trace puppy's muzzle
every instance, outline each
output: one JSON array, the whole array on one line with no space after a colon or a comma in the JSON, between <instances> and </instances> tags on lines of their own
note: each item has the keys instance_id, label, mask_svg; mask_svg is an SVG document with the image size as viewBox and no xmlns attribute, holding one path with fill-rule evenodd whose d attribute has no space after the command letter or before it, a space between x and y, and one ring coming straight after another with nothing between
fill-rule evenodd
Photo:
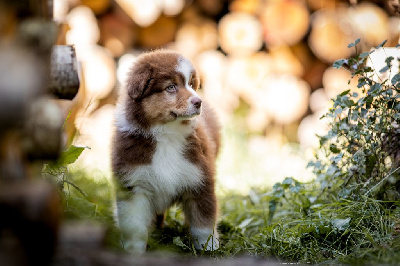
<instances>
[{"instance_id":1,"label":"puppy's muzzle","mask_svg":"<svg viewBox=\"0 0 400 266\"><path fill-rule=\"evenodd\" d=\"M202 100L200 98L196 97L195 97L193 98L192 98L190 102L191 102L191 103L196 109L200 109L202 104Z\"/></svg>"}]
</instances>

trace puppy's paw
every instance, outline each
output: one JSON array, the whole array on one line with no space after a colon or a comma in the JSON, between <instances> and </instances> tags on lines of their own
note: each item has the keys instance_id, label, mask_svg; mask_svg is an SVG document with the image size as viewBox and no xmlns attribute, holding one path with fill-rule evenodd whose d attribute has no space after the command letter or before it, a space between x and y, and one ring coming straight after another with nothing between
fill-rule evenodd
<instances>
[{"instance_id":1,"label":"puppy's paw","mask_svg":"<svg viewBox=\"0 0 400 266\"><path fill-rule=\"evenodd\" d=\"M128 252L133 255L141 255L145 253L146 249L147 243L143 241L128 241L124 242L124 249Z\"/></svg>"},{"instance_id":2,"label":"puppy's paw","mask_svg":"<svg viewBox=\"0 0 400 266\"><path fill-rule=\"evenodd\" d=\"M194 243L195 248L199 250L213 251L219 249L219 237L218 233L215 229L211 228L200 228L192 227L191 229L191 233Z\"/></svg>"},{"instance_id":3,"label":"puppy's paw","mask_svg":"<svg viewBox=\"0 0 400 266\"><path fill-rule=\"evenodd\" d=\"M210 235L210 236L207 242L208 243L203 244L202 247L206 246L205 250L208 251L214 251L219 249L219 236L217 232L214 233L216 234Z\"/></svg>"}]
</instances>

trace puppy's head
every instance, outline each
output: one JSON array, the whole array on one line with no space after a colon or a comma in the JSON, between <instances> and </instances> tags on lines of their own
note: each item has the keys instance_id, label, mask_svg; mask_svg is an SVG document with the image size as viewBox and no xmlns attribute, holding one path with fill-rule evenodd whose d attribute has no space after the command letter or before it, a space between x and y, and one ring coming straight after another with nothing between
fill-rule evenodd
<instances>
[{"instance_id":1,"label":"puppy's head","mask_svg":"<svg viewBox=\"0 0 400 266\"><path fill-rule=\"evenodd\" d=\"M127 82L127 92L129 96L127 99L134 108L125 112L134 112L135 120L140 123L148 125L165 124L177 120L188 120L200 114L202 101L196 92L199 86L199 80L196 72L190 61L178 53L162 50L144 54L139 57L129 72Z\"/></svg>"}]
</instances>

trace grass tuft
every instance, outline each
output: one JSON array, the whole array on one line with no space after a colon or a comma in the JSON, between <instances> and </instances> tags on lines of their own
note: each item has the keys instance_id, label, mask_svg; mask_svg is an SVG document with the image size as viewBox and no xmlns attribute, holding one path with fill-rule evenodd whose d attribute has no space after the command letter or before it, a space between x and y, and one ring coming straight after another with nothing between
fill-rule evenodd
<instances>
[{"instance_id":1,"label":"grass tuft","mask_svg":"<svg viewBox=\"0 0 400 266\"><path fill-rule=\"evenodd\" d=\"M217 228L220 234L221 246L219 250L211 252L195 250L184 222L184 215L178 206L172 207L167 213L164 228L153 230L148 245L148 252L159 252L188 257L209 257L217 259L241 256L253 256L261 258L274 258L283 262L310 263L373 263L390 264L400 261L400 212L398 208L400 202L386 202L362 196L359 201L344 199L332 203L325 198L315 199L315 187L311 184L301 184L300 192L289 187L284 190L285 194L277 203L271 220L271 201L276 199L276 190L260 190L252 189L249 195L229 194L220 197L220 220ZM63 202L65 208L64 213L65 219L88 219L100 222L109 228L107 246L112 249L122 251L119 233L114 223L112 210L113 198L111 185L106 178L90 178L83 172L71 172L71 181L87 194L86 196L72 187L66 188ZM300 200L300 196L311 200Z\"/></svg>"}]
</instances>

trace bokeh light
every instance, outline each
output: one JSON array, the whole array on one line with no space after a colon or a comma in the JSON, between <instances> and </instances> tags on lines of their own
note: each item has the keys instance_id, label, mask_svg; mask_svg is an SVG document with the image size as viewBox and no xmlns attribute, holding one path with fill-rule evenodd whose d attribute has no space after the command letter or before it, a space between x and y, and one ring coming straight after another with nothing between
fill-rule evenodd
<instances>
[{"instance_id":1,"label":"bokeh light","mask_svg":"<svg viewBox=\"0 0 400 266\"><path fill-rule=\"evenodd\" d=\"M140 53L156 49L173 49L190 58L200 73L201 81L200 95L217 111L222 126L223 144L218 163L219 190L232 189L246 193L251 186L269 186L289 175L306 180L311 177L305 167L307 158L318 145L316 134L326 133L325 121L319 118L332 106L331 99L346 89L357 91L357 82L346 70L331 68L333 61L355 54L354 48L350 49L346 45L361 37L357 52L366 52L387 39L386 50L376 50L367 63L377 71L376 79L390 78L393 73L378 73L385 65L383 54L399 58L397 46L399 40L400 18L395 16L390 7L379 2L331 0L327 1L305 0L234 0L230 1L216 0L110 0L104 1L54 0L54 18L63 25L63 35L59 39L60 44L66 43L75 45L81 72L81 84L80 92L70 107L77 111L70 121L77 129L73 142L91 147L80 160L85 167L107 172L109 177L109 150L112 131L112 116L119 88L124 85L127 72ZM398 67L398 60L394 60L394 67Z\"/></svg>"},{"instance_id":2,"label":"bokeh light","mask_svg":"<svg viewBox=\"0 0 400 266\"><path fill-rule=\"evenodd\" d=\"M158 4L158 1L154 0L115 0L133 20L140 26L144 27L149 26L156 21L158 17L161 13L161 8Z\"/></svg>"},{"instance_id":3,"label":"bokeh light","mask_svg":"<svg viewBox=\"0 0 400 266\"><path fill-rule=\"evenodd\" d=\"M253 16L243 13L231 13L224 16L221 20L219 24L219 35L220 43L221 47L226 53L234 55L250 55L260 49L262 45L262 27L259 21Z\"/></svg>"}]
</instances>

